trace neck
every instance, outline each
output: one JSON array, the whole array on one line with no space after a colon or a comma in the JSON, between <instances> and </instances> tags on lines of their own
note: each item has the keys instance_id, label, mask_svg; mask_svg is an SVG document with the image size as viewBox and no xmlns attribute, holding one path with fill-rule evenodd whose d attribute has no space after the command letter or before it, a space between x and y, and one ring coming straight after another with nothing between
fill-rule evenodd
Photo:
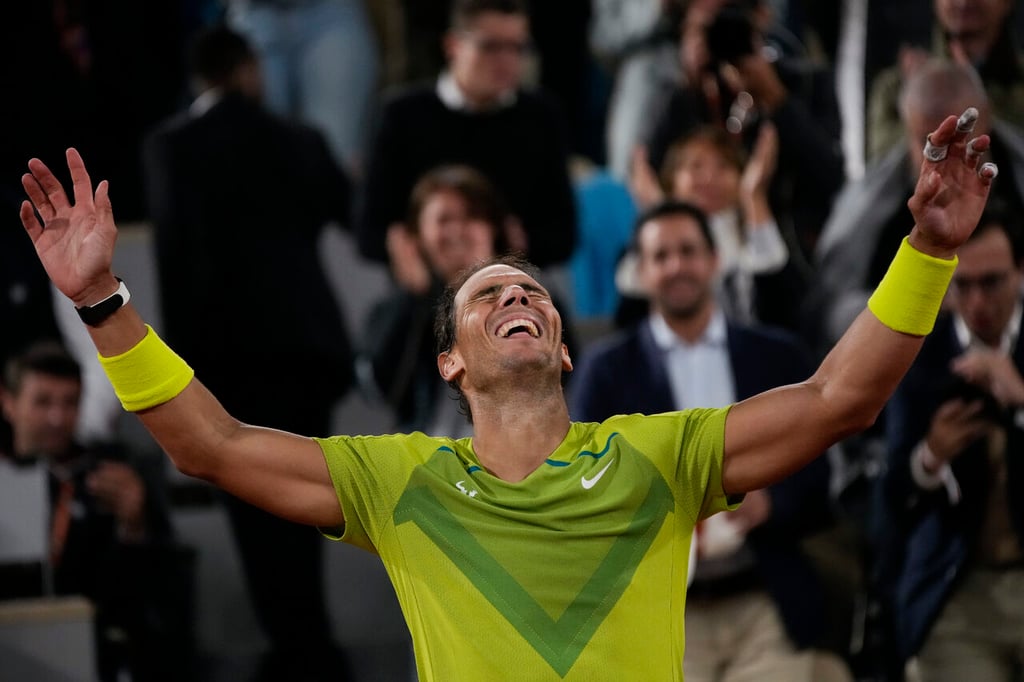
<instances>
[{"instance_id":1,"label":"neck","mask_svg":"<svg viewBox=\"0 0 1024 682\"><path fill-rule=\"evenodd\" d=\"M519 482L542 464L564 439L570 424L566 402L559 381L539 392L535 386L519 380L515 385L507 385L484 394L473 395L471 403L474 427L473 447L481 463L491 474L510 482Z\"/></svg>"},{"instance_id":2,"label":"neck","mask_svg":"<svg viewBox=\"0 0 1024 682\"><path fill-rule=\"evenodd\" d=\"M467 88L457 74L452 73L452 78L454 83L471 111L484 111L495 108L501 101L501 95L488 96L475 93L471 90Z\"/></svg>"},{"instance_id":3,"label":"neck","mask_svg":"<svg viewBox=\"0 0 1024 682\"><path fill-rule=\"evenodd\" d=\"M709 326L715 309L713 305L704 305L691 314L680 316L673 316L662 311L658 312L673 332L680 338L689 343L694 343L703 335Z\"/></svg>"}]
</instances>

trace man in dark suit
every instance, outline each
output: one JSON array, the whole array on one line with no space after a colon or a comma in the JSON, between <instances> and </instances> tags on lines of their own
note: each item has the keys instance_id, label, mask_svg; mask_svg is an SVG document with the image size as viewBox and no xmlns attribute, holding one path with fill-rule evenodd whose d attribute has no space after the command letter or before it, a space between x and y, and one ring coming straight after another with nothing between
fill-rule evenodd
<instances>
[{"instance_id":1,"label":"man in dark suit","mask_svg":"<svg viewBox=\"0 0 1024 682\"><path fill-rule=\"evenodd\" d=\"M902 659L915 656L921 680L1012 680L1022 667L1020 637L1024 629L1024 498L1019 493L1024 483L1024 344L1020 342L1024 253L1019 221L993 203L969 241L964 245L950 291L951 313L938 319L918 358L888 406L886 421L890 447L887 471L881 480L885 558L881 574L892 596L897 645Z\"/></svg>"},{"instance_id":2,"label":"man in dark suit","mask_svg":"<svg viewBox=\"0 0 1024 682\"><path fill-rule=\"evenodd\" d=\"M727 320L715 302L713 285L718 261L705 215L692 205L670 202L656 206L638 219L634 242L639 280L650 299L651 315L629 329L587 348L570 384L570 414L574 420L599 421L616 414L641 412L650 414L701 406L724 406L778 386L807 379L811 370L807 354L793 338L780 330L740 326ZM687 680L718 680L725 671L749 670L769 679L812 680L813 656L800 650L816 644L824 629L823 597L816 575L798 547L800 537L827 517L828 466L820 458L799 473L770 488L748 493L741 509L720 517L725 521L698 526L696 567L686 606L687 646L684 668Z\"/></svg>"},{"instance_id":3,"label":"man in dark suit","mask_svg":"<svg viewBox=\"0 0 1024 682\"><path fill-rule=\"evenodd\" d=\"M521 89L530 38L526 11L520 0L456 0L444 45L448 66L436 83L412 87L389 98L380 112L377 130L370 151L357 228L360 253L371 260L387 263L386 236L391 226L404 220L411 189L422 175L439 165L455 163L466 164L483 173L502 195L516 220L516 229L508 228L506 237L513 250L521 251L535 264L542 267L567 261L575 243L576 213L567 160L568 143L562 114L547 95Z\"/></svg>"},{"instance_id":4,"label":"man in dark suit","mask_svg":"<svg viewBox=\"0 0 1024 682\"><path fill-rule=\"evenodd\" d=\"M145 164L148 195L155 230L162 307L167 336L188 354L198 375L217 390L220 401L243 421L314 435L328 433L331 406L347 392L352 380L350 344L340 308L332 294L318 257L318 236L329 221L347 224L351 188L319 131L273 116L260 104L261 72L255 53L241 36L217 25L198 36L192 52L193 71L203 90L187 112L165 123L145 141ZM229 496L227 503L255 611L271 646L265 679L302 680L312 667L311 680L329 678L332 665L325 655L333 649L325 604L322 574L322 542L315 531L284 521Z\"/></svg>"}]
</instances>

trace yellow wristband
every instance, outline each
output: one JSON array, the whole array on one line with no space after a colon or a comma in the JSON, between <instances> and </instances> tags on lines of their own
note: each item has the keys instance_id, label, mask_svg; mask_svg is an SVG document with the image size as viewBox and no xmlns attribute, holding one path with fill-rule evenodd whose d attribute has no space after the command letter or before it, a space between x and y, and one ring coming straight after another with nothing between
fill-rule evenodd
<instances>
[{"instance_id":1,"label":"yellow wristband","mask_svg":"<svg viewBox=\"0 0 1024 682\"><path fill-rule=\"evenodd\" d=\"M868 307L882 323L896 331L923 337L931 332L950 281L958 261L956 257L950 260L935 258L913 248L905 237L886 274L868 301Z\"/></svg>"},{"instance_id":2,"label":"yellow wristband","mask_svg":"<svg viewBox=\"0 0 1024 682\"><path fill-rule=\"evenodd\" d=\"M97 356L125 410L135 412L150 408L168 401L178 395L189 384L195 372L172 350L162 341L150 326L146 324L147 334L139 343L124 353L112 357Z\"/></svg>"}]
</instances>

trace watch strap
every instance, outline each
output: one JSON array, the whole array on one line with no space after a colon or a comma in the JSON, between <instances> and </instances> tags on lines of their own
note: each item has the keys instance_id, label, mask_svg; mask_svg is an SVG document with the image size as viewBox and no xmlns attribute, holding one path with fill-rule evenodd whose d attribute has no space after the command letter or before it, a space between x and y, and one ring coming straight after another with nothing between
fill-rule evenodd
<instances>
[{"instance_id":1,"label":"watch strap","mask_svg":"<svg viewBox=\"0 0 1024 682\"><path fill-rule=\"evenodd\" d=\"M97 326L130 301L130 294L123 280L118 277L119 288L109 296L93 305L89 306L76 307L75 309L83 322L90 326Z\"/></svg>"}]
</instances>

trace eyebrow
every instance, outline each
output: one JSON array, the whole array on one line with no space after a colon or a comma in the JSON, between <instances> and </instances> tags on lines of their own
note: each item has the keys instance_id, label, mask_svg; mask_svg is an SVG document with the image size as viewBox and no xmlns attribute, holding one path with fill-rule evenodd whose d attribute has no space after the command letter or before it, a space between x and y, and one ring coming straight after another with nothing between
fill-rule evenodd
<instances>
[{"instance_id":1,"label":"eyebrow","mask_svg":"<svg viewBox=\"0 0 1024 682\"><path fill-rule=\"evenodd\" d=\"M494 284L478 291L472 295L473 299L490 296L498 293L509 285L517 285L528 292L549 296L548 292L540 286L529 281L523 281L501 284Z\"/></svg>"}]
</instances>

